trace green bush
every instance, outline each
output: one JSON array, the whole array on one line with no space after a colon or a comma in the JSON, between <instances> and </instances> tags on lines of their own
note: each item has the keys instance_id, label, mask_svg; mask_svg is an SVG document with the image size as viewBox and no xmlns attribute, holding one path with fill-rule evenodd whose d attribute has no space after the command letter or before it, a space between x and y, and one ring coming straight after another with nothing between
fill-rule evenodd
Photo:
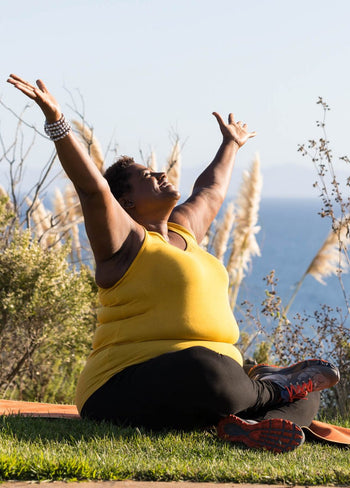
<instances>
[{"instance_id":1,"label":"green bush","mask_svg":"<svg viewBox=\"0 0 350 488\"><path fill-rule=\"evenodd\" d=\"M69 265L68 256L70 249L68 244L54 249L44 249L30 231L14 226L9 233L9 223L13 218L8 200L2 198L0 202L0 384L0 397L36 401L59 402L73 402L76 380L90 350L92 332L95 324L96 289L90 270L82 265L78 270Z\"/></svg>"}]
</instances>

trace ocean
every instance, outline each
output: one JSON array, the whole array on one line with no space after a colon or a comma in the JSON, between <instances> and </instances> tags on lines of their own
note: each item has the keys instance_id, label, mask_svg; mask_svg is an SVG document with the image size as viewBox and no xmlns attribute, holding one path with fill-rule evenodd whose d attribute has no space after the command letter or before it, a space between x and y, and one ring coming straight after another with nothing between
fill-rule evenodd
<instances>
[{"instance_id":1,"label":"ocean","mask_svg":"<svg viewBox=\"0 0 350 488\"><path fill-rule=\"evenodd\" d=\"M257 237L261 252L261 257L254 257L249 271L242 284L237 303L248 300L259 310L265 294L266 285L263 279L271 270L275 270L275 275L278 279L277 292L282 299L282 303L286 306L294 290L296 284L305 272L316 253L322 245L330 230L330 220L317 215L321 207L321 201L298 199L264 199L261 203L258 224L262 227ZM326 285L322 285L308 274L305 279L293 303L288 315L290 319L297 313L310 314L319 309L321 304L327 304L333 308L340 307L345 311L345 303L339 282L336 276L325 278ZM350 274L342 274L345 289L350 296Z\"/></svg>"}]
</instances>

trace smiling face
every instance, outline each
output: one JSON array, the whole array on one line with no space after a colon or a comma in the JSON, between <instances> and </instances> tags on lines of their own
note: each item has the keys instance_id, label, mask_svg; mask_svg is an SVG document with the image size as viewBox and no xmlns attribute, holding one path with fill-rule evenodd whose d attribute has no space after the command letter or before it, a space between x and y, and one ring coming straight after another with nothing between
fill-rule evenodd
<instances>
[{"instance_id":1,"label":"smiling face","mask_svg":"<svg viewBox=\"0 0 350 488\"><path fill-rule=\"evenodd\" d=\"M180 194L176 188L169 182L165 173L161 172L154 172L144 166L135 163L129 166L129 174L128 183L132 189L120 200L126 210L133 208L139 213L155 212L164 209L165 212L170 208L172 209L180 198Z\"/></svg>"}]
</instances>

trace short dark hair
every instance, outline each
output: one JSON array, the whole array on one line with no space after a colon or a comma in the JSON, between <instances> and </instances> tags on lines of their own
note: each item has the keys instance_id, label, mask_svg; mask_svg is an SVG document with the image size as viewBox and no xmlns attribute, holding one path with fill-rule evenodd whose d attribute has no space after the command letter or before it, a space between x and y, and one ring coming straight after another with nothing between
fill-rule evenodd
<instances>
[{"instance_id":1,"label":"short dark hair","mask_svg":"<svg viewBox=\"0 0 350 488\"><path fill-rule=\"evenodd\" d=\"M108 183L110 187L112 193L117 200L121 197L126 193L131 190L131 186L129 182L129 178L131 173L129 169L132 164L136 164L133 158L128 156L122 156L117 159L115 163L108 167L104 174L104 176Z\"/></svg>"}]
</instances>

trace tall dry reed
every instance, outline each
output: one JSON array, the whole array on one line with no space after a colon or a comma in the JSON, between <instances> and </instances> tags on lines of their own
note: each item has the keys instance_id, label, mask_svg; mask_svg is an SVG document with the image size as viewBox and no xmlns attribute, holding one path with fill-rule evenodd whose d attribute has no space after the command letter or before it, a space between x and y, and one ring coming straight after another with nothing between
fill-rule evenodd
<instances>
[{"instance_id":1,"label":"tall dry reed","mask_svg":"<svg viewBox=\"0 0 350 488\"><path fill-rule=\"evenodd\" d=\"M6 198L7 200L5 207L8 211L14 210L13 209L14 207L9 194L3 187L4 186L0 185L0 198Z\"/></svg>"},{"instance_id":2,"label":"tall dry reed","mask_svg":"<svg viewBox=\"0 0 350 488\"><path fill-rule=\"evenodd\" d=\"M78 225L82 219L82 211L79 200L73 185L70 184L65 187L65 200L67 212L67 220L69 223L69 230L72 240L72 260L74 260L74 252L77 260L81 262L81 246L79 234L79 229Z\"/></svg>"},{"instance_id":3,"label":"tall dry reed","mask_svg":"<svg viewBox=\"0 0 350 488\"><path fill-rule=\"evenodd\" d=\"M180 146L179 139L177 138L172 148L172 150L167 162L166 172L169 182L175 186L178 190L180 184L181 170L181 150Z\"/></svg>"},{"instance_id":4,"label":"tall dry reed","mask_svg":"<svg viewBox=\"0 0 350 488\"><path fill-rule=\"evenodd\" d=\"M104 161L104 157L101 148L100 144L97 139L94 135L92 130L86 123L76 120L72 120L72 123L75 128L79 138L87 149L93 161L99 170L103 173Z\"/></svg>"},{"instance_id":5,"label":"tall dry reed","mask_svg":"<svg viewBox=\"0 0 350 488\"><path fill-rule=\"evenodd\" d=\"M225 254L227 250L235 218L235 212L234 203L230 202L227 206L224 216L221 223L217 226L215 234L213 241L213 248L216 258L223 262Z\"/></svg>"},{"instance_id":6,"label":"tall dry reed","mask_svg":"<svg viewBox=\"0 0 350 488\"><path fill-rule=\"evenodd\" d=\"M235 226L233 232L233 241L232 248L227 265L230 281L230 302L233 309L235 307L239 289L242 281L249 266L253 256L260 256L260 250L255 236L261 228L257 225L262 186L262 177L260 169L260 159L257 154L249 171L243 172L243 180L240 187L236 203L236 211Z\"/></svg>"},{"instance_id":7,"label":"tall dry reed","mask_svg":"<svg viewBox=\"0 0 350 488\"><path fill-rule=\"evenodd\" d=\"M64 199L62 192L59 188L55 188L54 194L53 205L54 211L56 218L59 222L63 222L65 221L66 211L66 207Z\"/></svg>"},{"instance_id":8,"label":"tall dry reed","mask_svg":"<svg viewBox=\"0 0 350 488\"><path fill-rule=\"evenodd\" d=\"M346 253L350 243L349 228L349 217L345 217L342 221L338 222L330 232L303 275L296 285L293 293L287 305L284 309L284 313L287 314L307 275L310 275L319 282L324 285L326 284L323 278L325 278L331 275L339 275L349 270L349 264L347 260L348 254Z\"/></svg>"},{"instance_id":9,"label":"tall dry reed","mask_svg":"<svg viewBox=\"0 0 350 488\"><path fill-rule=\"evenodd\" d=\"M349 266L344 255L343 251L347 249L350 243L349 234L349 224L347 220L343 222L339 222L335 229L330 232L323 244L315 256L307 269L306 274L310 274L318 281L323 284L325 284L323 278L340 272L344 272L348 271Z\"/></svg>"},{"instance_id":10,"label":"tall dry reed","mask_svg":"<svg viewBox=\"0 0 350 488\"><path fill-rule=\"evenodd\" d=\"M157 172L157 162L156 155L154 150L152 150L148 161L148 165L149 169L153 172Z\"/></svg>"},{"instance_id":11,"label":"tall dry reed","mask_svg":"<svg viewBox=\"0 0 350 488\"><path fill-rule=\"evenodd\" d=\"M53 246L58 243L57 235L56 230L54 227L54 221L52 212L46 209L44 204L38 196L34 203L29 197L26 197L26 201L29 208L31 207L30 216L33 225L32 229L41 246L45 249Z\"/></svg>"}]
</instances>

